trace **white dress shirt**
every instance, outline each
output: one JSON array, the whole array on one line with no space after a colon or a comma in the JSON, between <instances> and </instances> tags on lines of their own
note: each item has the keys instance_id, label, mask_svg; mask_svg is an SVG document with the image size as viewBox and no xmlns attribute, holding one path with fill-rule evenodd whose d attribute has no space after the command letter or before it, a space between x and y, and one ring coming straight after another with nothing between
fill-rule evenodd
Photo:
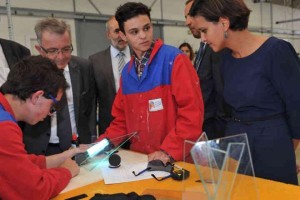
<instances>
[{"instance_id":1,"label":"white dress shirt","mask_svg":"<svg viewBox=\"0 0 300 200\"><path fill-rule=\"evenodd\" d=\"M75 112L73 98L72 86L71 82L70 73L68 65L64 68L64 75L69 87L65 92L66 92L66 97L67 99L69 112L71 125L72 131L72 133L76 133L78 136L77 129L75 119ZM56 113L54 113L51 118L51 134L50 138L49 143L59 143L59 139L57 135L57 117Z\"/></svg>"}]
</instances>

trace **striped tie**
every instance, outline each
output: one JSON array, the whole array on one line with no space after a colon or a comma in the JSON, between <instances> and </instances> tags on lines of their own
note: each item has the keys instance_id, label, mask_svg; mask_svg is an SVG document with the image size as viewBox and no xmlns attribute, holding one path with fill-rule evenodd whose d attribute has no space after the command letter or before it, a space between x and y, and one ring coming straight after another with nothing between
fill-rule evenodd
<instances>
[{"instance_id":1,"label":"striped tie","mask_svg":"<svg viewBox=\"0 0 300 200\"><path fill-rule=\"evenodd\" d=\"M121 75L123 68L125 64L125 62L124 58L125 54L124 53L120 51L118 54L118 66L119 74Z\"/></svg>"}]
</instances>

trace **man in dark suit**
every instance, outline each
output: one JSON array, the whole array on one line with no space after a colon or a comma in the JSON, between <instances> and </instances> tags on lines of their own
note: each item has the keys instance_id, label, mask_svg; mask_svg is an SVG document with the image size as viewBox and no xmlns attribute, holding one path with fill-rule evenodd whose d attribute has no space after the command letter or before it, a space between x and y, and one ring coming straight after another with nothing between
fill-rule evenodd
<instances>
[{"instance_id":1,"label":"man in dark suit","mask_svg":"<svg viewBox=\"0 0 300 200\"><path fill-rule=\"evenodd\" d=\"M25 47L22 45L13 41L7 40L0 38L0 87L6 80L6 79L11 67L17 62L25 57L30 56L30 50Z\"/></svg>"},{"instance_id":2,"label":"man in dark suit","mask_svg":"<svg viewBox=\"0 0 300 200\"><path fill-rule=\"evenodd\" d=\"M72 137L79 138L79 143L91 143L91 136L96 133L95 116L95 100L94 81L91 64L88 60L71 55L72 49L70 26L66 24L63 20L58 20L54 18L46 18L38 22L35 27L35 30L39 44L35 46L38 52L44 57L46 57L55 62L58 68L64 70L64 75L69 85L69 89L66 89L65 94L59 103L61 104L60 109L55 112L49 117L33 126L26 124L24 128L24 141L26 150L30 153L50 155L59 153L71 147Z\"/></svg>"},{"instance_id":3,"label":"man in dark suit","mask_svg":"<svg viewBox=\"0 0 300 200\"><path fill-rule=\"evenodd\" d=\"M200 47L196 56L194 65L200 80L200 84L203 98L204 102L204 116L203 131L205 131L209 139L219 138L224 136L226 126L226 122L225 118L227 114L226 113L226 105L224 101L223 94L223 83L220 69L221 63L221 53L217 53L213 52L211 48L206 44L200 41ZM193 23L193 19L189 15L189 11L194 1L195 0L187 0L186 3L184 12L186 21L186 24L195 38L201 39L201 34L199 30L195 29Z\"/></svg>"},{"instance_id":4,"label":"man in dark suit","mask_svg":"<svg viewBox=\"0 0 300 200\"><path fill-rule=\"evenodd\" d=\"M92 63L96 84L97 95L98 111L98 128L99 134L104 133L106 129L109 125L112 120L111 112L112 106L116 93L119 88L119 83L120 75L118 67L119 57L119 52L124 52L124 61L123 65L130 60L130 51L126 41L122 40L119 34L120 29L115 17L111 17L106 24L106 36L110 41L111 45L105 50L92 55L89 58Z\"/></svg>"}]
</instances>

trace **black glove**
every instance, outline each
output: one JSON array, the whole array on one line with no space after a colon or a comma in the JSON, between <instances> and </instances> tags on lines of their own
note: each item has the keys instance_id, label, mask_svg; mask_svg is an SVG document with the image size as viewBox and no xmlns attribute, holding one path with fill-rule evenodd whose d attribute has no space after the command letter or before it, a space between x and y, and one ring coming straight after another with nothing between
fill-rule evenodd
<instances>
[{"instance_id":1,"label":"black glove","mask_svg":"<svg viewBox=\"0 0 300 200\"><path fill-rule=\"evenodd\" d=\"M171 163L167 163L166 165L160 160L151 160L153 161L149 161L147 167L148 171L165 171L171 173L173 169L173 167Z\"/></svg>"},{"instance_id":2,"label":"black glove","mask_svg":"<svg viewBox=\"0 0 300 200\"><path fill-rule=\"evenodd\" d=\"M112 194L102 194L96 193L94 197L91 198L91 200L156 200L154 196L150 195L144 195L140 196L135 193L136 192L132 192L127 194L122 193Z\"/></svg>"}]
</instances>

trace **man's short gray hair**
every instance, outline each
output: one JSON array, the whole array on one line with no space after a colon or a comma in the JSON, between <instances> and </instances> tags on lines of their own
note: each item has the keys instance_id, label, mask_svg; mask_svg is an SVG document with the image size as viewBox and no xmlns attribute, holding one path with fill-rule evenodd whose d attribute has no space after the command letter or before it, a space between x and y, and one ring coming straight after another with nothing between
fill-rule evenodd
<instances>
[{"instance_id":1,"label":"man's short gray hair","mask_svg":"<svg viewBox=\"0 0 300 200\"><path fill-rule=\"evenodd\" d=\"M109 22L115 19L115 16L111 16L106 22L105 26L106 28L106 32L110 32L109 31L110 26L109 28Z\"/></svg>"},{"instance_id":2,"label":"man's short gray hair","mask_svg":"<svg viewBox=\"0 0 300 200\"><path fill-rule=\"evenodd\" d=\"M68 31L71 39L71 34L70 25L67 24L64 20L60 20L55 18L49 18L51 17L47 18L46 18L39 21L38 22L35 26L35 31L37 38L39 44L41 44L42 37L42 33L45 31L47 31L61 35Z\"/></svg>"}]
</instances>

